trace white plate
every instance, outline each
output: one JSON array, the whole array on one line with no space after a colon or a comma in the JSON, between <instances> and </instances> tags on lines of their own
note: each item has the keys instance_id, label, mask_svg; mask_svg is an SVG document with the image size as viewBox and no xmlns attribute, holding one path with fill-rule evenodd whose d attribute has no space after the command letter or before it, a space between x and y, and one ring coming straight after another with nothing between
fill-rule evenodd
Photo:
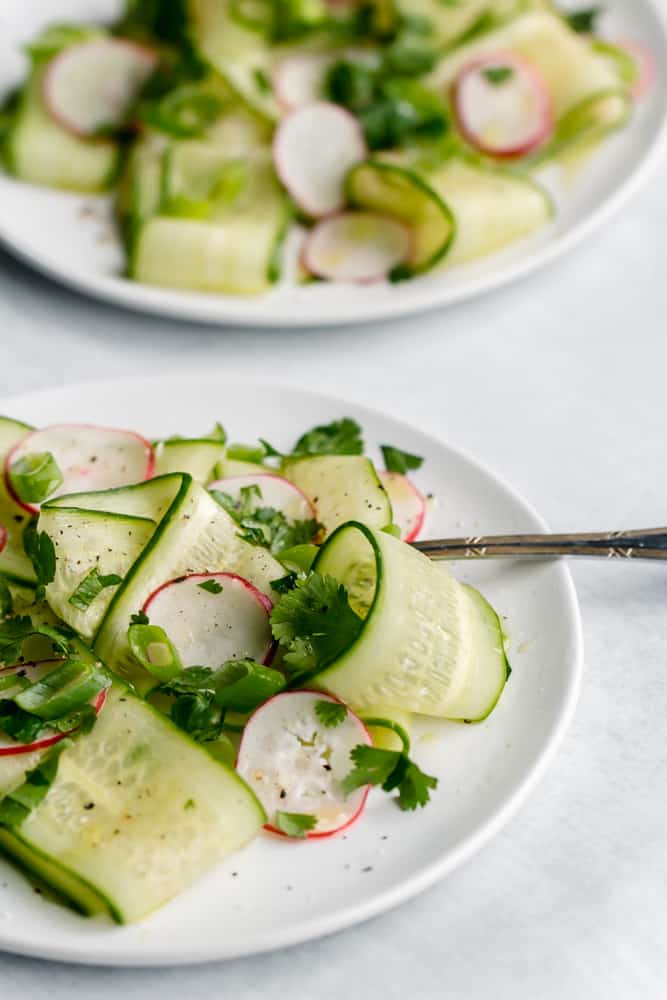
<instances>
[{"instance_id":1,"label":"white plate","mask_svg":"<svg viewBox=\"0 0 667 1000\"><path fill-rule=\"evenodd\" d=\"M324 283L302 287L286 283L265 296L253 299L165 290L137 284L119 277L124 265L122 249L113 235L108 199L83 198L31 187L0 175L0 239L19 256L49 276L87 294L139 310L209 323L264 326L333 325L395 317L458 302L497 288L531 272L564 254L621 208L646 177L662 146L667 116L667 37L664 16L651 0L607 0L603 22L604 34L611 39L634 38L650 46L658 63L658 80L650 95L641 104L631 125L604 144L573 182L551 187L558 203L557 219L539 234L477 264L430 275L394 286L385 284L359 286ZM0 92L24 77L26 64L18 52L19 44L33 36L46 21L110 18L119 7L117 0L3 0L0 15Z\"/></svg>"},{"instance_id":2,"label":"white plate","mask_svg":"<svg viewBox=\"0 0 667 1000\"><path fill-rule=\"evenodd\" d=\"M582 644L579 614L571 577L562 563L538 562L455 565L456 576L480 586L506 620L514 671L499 705L488 721L478 727L425 721L414 736L414 752L421 765L441 781L430 805L415 814L403 814L384 793L372 792L364 817L344 835L330 840L297 844L264 835L142 924L125 928L83 918L34 894L22 875L0 861L0 948L20 953L87 963L126 964L173 964L234 957L293 944L349 926L402 902L459 866L504 826L536 784L559 745L574 710L580 679ZM143 379L93 383L15 397L0 402L0 411L30 422L91 421L134 427L150 436L171 433L197 434L222 418L234 438L251 441L268 433L275 445L287 447L309 426L348 414L361 422L369 445L389 442L426 457L416 480L439 499L426 527L430 536L545 530L542 519L502 482L463 454L404 424L358 405L274 384L224 376Z\"/></svg>"}]
</instances>

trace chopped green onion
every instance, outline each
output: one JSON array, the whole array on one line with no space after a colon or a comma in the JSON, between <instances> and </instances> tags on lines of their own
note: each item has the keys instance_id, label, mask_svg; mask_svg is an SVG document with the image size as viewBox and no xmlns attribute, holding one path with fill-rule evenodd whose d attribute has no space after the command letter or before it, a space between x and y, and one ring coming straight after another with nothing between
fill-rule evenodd
<instances>
[{"instance_id":1,"label":"chopped green onion","mask_svg":"<svg viewBox=\"0 0 667 1000\"><path fill-rule=\"evenodd\" d=\"M54 493L64 483L63 475L53 455L49 452L34 452L25 455L15 461L11 466L9 473L10 482L15 493L20 500L27 503L41 503Z\"/></svg>"},{"instance_id":2,"label":"chopped green onion","mask_svg":"<svg viewBox=\"0 0 667 1000\"><path fill-rule=\"evenodd\" d=\"M46 721L57 719L81 708L108 686L108 676L101 667L70 659L61 664L13 698L15 703L21 709Z\"/></svg>"},{"instance_id":3,"label":"chopped green onion","mask_svg":"<svg viewBox=\"0 0 667 1000\"><path fill-rule=\"evenodd\" d=\"M167 682L181 672L182 666L179 655L162 627L145 624L132 624L128 629L128 641L132 654L144 669L161 682Z\"/></svg>"}]
</instances>

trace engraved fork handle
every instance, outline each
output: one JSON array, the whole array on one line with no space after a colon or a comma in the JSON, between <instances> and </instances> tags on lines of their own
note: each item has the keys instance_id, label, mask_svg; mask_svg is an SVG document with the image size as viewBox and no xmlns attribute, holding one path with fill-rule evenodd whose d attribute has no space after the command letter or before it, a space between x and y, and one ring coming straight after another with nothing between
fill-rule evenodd
<instances>
[{"instance_id":1,"label":"engraved fork handle","mask_svg":"<svg viewBox=\"0 0 667 1000\"><path fill-rule=\"evenodd\" d=\"M660 528L596 533L564 534L534 534L483 536L417 541L412 543L414 547L434 560L458 559L470 559L577 556L594 557L613 559L636 559L667 560L667 527Z\"/></svg>"}]
</instances>

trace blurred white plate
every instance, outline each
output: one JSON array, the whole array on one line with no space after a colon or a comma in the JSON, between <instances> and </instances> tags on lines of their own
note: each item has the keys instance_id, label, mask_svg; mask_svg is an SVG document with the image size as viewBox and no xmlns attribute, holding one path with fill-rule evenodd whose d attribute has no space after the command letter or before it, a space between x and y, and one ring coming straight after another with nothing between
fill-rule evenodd
<instances>
[{"instance_id":1,"label":"blurred white plate","mask_svg":"<svg viewBox=\"0 0 667 1000\"><path fill-rule=\"evenodd\" d=\"M414 732L413 753L425 770L438 776L440 784L428 806L414 814L402 813L388 795L374 791L362 819L342 837L295 844L265 834L142 924L121 928L99 920L87 920L36 894L16 869L0 860L0 950L70 961L124 965L173 964L228 958L298 943L354 924L410 898L464 862L506 824L537 783L555 753L573 713L580 681L582 642L578 608L571 577L562 562L453 564L457 577L480 586L506 621L513 673L497 709L483 725L469 726L424 720ZM137 428L151 437L170 433L197 434L221 418L235 438L250 441L269 432L275 445L287 447L309 426L348 415L361 422L369 446L385 441L426 457L415 479L438 499L425 530L432 536L546 530L541 518L500 480L466 456L401 422L351 403L280 386L272 382L208 375L97 382L14 397L0 402L0 411L36 424L90 421Z\"/></svg>"},{"instance_id":2,"label":"blurred white plate","mask_svg":"<svg viewBox=\"0 0 667 1000\"><path fill-rule=\"evenodd\" d=\"M114 235L109 199L75 196L29 186L0 174L0 238L15 254L50 277L77 290L120 305L172 317L219 324L284 326L334 325L396 317L465 300L504 285L531 272L563 255L620 209L647 176L663 143L667 113L667 34L664 17L652 0L607 0L603 21L604 34L611 39L636 39L650 46L658 65L657 83L639 106L632 124L600 148L574 181L553 190L559 208L555 221L535 236L475 264L425 276L393 286L385 283L361 286L321 283L306 286L284 283L262 298L247 298L166 290L133 283L121 277L124 266L123 249ZM0 94L25 77L26 61L19 48L47 22L111 19L120 9L120 0L3 0L0 11ZM570 5L581 6L580 0L568 0Z\"/></svg>"}]
</instances>

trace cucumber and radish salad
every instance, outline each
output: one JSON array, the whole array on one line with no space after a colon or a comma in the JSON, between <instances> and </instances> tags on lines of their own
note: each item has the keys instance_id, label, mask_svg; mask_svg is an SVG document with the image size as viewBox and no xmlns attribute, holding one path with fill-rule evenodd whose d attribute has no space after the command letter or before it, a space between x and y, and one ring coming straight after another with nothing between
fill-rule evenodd
<instances>
[{"instance_id":1,"label":"cucumber and radish salad","mask_svg":"<svg viewBox=\"0 0 667 1000\"><path fill-rule=\"evenodd\" d=\"M120 18L111 25L51 24L26 47L31 67L26 81L0 106L0 152L7 170L23 181L73 192L112 194L129 278L152 286L246 296L266 293L277 281L363 283L408 280L433 269L462 266L539 232L558 211L540 173L575 152L590 150L626 123L655 78L655 62L644 44L600 35L598 6L565 13L551 0L184 0L128 1Z\"/></svg>"},{"instance_id":2,"label":"cucumber and radish salad","mask_svg":"<svg viewBox=\"0 0 667 1000\"><path fill-rule=\"evenodd\" d=\"M510 675L501 620L483 595L434 564L411 545L425 527L432 498L420 488L422 457L388 442L381 443L373 461L356 420L344 416L306 431L294 442L233 442L219 423L202 436L152 440L137 430L68 423L38 428L0 417L0 852L48 885L57 898L85 915L102 914L120 923L139 921L260 834L313 845L350 827L384 794L406 813L426 807L442 776L425 773L409 743L413 715L470 723L482 722L493 710Z\"/></svg>"}]
</instances>

